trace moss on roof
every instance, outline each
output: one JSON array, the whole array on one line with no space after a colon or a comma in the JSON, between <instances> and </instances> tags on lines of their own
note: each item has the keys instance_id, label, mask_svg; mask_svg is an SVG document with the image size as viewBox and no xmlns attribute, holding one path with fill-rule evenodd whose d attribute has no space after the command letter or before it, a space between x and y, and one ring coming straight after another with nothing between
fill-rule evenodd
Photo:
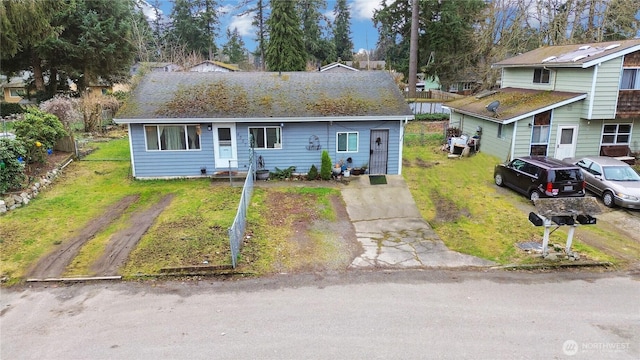
<instances>
[{"instance_id":1,"label":"moss on roof","mask_svg":"<svg viewBox=\"0 0 640 360\"><path fill-rule=\"evenodd\" d=\"M477 115L486 118L490 117L500 120L507 120L522 115L533 112L573 98L576 98L584 94L577 93L511 88L503 88L490 95L481 97L471 96L456 100L446 103L447 107L460 111ZM499 103L496 113L486 110L486 106L497 100Z\"/></svg>"},{"instance_id":2,"label":"moss on roof","mask_svg":"<svg viewBox=\"0 0 640 360\"><path fill-rule=\"evenodd\" d=\"M133 93L129 101L115 117L121 119L168 118L228 118L362 116L409 116L413 115L403 96L390 75L384 71L332 73L308 72L272 73L256 72L223 73L155 72L147 74Z\"/></svg>"}]
</instances>

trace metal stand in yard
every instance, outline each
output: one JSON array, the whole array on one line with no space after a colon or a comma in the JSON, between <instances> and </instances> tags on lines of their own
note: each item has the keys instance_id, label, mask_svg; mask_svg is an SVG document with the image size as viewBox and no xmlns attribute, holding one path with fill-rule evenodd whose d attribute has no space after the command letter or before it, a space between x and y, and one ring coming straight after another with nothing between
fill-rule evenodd
<instances>
[{"instance_id":1,"label":"metal stand in yard","mask_svg":"<svg viewBox=\"0 0 640 360\"><path fill-rule=\"evenodd\" d=\"M567 256L575 256L571 251L571 247L575 230L578 224L585 225L591 225L596 224L596 218L592 216L602 212L595 198L591 197L583 197L581 198L545 198L536 200L534 204L536 208L536 212L529 212L529 221L536 226L544 226L543 244L542 245L543 257L547 257L548 253L548 244L550 234L561 226L569 226L567 239L565 247L565 252ZM551 230L554 223L556 228Z\"/></svg>"}]
</instances>

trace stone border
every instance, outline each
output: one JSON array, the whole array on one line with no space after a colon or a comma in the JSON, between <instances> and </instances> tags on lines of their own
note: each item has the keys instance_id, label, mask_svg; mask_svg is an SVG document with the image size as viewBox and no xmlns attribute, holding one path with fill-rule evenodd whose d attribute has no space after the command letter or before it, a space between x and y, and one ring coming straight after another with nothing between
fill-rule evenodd
<instances>
[{"instance_id":1,"label":"stone border","mask_svg":"<svg viewBox=\"0 0 640 360\"><path fill-rule=\"evenodd\" d=\"M62 173L62 169L68 165L69 163L73 161L73 156L70 156L63 164L59 165L54 169L49 171L41 177L39 181L35 182L18 194L10 194L2 199L0 199L0 215L2 215L25 205L26 205L42 191L53 184L56 178Z\"/></svg>"}]
</instances>

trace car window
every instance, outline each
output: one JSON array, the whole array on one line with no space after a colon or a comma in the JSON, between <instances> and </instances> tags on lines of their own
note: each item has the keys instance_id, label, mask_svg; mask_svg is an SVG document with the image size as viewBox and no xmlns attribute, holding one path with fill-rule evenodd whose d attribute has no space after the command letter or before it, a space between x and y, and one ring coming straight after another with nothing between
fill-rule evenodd
<instances>
[{"instance_id":1,"label":"car window","mask_svg":"<svg viewBox=\"0 0 640 360\"><path fill-rule=\"evenodd\" d=\"M592 162L591 167L589 170L589 172L595 176L599 176L602 175L602 168L599 164L595 163Z\"/></svg>"},{"instance_id":2,"label":"car window","mask_svg":"<svg viewBox=\"0 0 640 360\"><path fill-rule=\"evenodd\" d=\"M640 176L632 169L628 166L609 166L604 168L604 175L606 180L617 181L636 181L640 180Z\"/></svg>"},{"instance_id":3,"label":"car window","mask_svg":"<svg viewBox=\"0 0 640 360\"><path fill-rule=\"evenodd\" d=\"M536 166L529 163L525 163L522 169L522 171L529 174L533 176L537 176L537 172L538 168Z\"/></svg>"},{"instance_id":4,"label":"car window","mask_svg":"<svg viewBox=\"0 0 640 360\"><path fill-rule=\"evenodd\" d=\"M583 159L579 161L575 164L577 165L584 169L588 171L590 166L592 163L592 161L588 159Z\"/></svg>"},{"instance_id":5,"label":"car window","mask_svg":"<svg viewBox=\"0 0 640 360\"><path fill-rule=\"evenodd\" d=\"M522 170L526 163L522 160L518 159L516 159L511 162L511 167L517 170Z\"/></svg>"},{"instance_id":6,"label":"car window","mask_svg":"<svg viewBox=\"0 0 640 360\"><path fill-rule=\"evenodd\" d=\"M580 181L582 180L582 176L580 170L576 169L563 169L561 170L557 170L553 171L555 174L555 180L549 180L553 182L570 181Z\"/></svg>"}]
</instances>

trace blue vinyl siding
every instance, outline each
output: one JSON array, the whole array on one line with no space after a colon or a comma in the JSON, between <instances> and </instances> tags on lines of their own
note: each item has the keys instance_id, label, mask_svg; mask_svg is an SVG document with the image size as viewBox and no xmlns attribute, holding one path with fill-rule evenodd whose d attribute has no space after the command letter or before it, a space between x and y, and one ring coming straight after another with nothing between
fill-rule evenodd
<instances>
[{"instance_id":1,"label":"blue vinyl siding","mask_svg":"<svg viewBox=\"0 0 640 360\"><path fill-rule=\"evenodd\" d=\"M383 121L333 122L282 123L282 149L256 149L256 156L263 156L266 168L273 171L276 167L282 170L295 165L297 173L306 173L313 164L320 170L322 150L327 150L333 163L351 157L354 168L369 163L370 129L389 129L387 174L399 174L401 138L401 121ZM143 126L139 124L131 124L131 142L136 178L192 177L199 176L201 167L206 167L208 175L214 172L228 170L224 168L215 169L213 143L213 133L207 130L207 123L202 123L201 146L200 151L146 151ZM250 150L248 127L279 126L281 123L273 123L236 123L236 136L238 167L240 172L248 170ZM358 132L358 152L337 153L336 141L338 132ZM319 149L311 145L319 144Z\"/></svg>"},{"instance_id":2,"label":"blue vinyl siding","mask_svg":"<svg viewBox=\"0 0 640 360\"><path fill-rule=\"evenodd\" d=\"M136 178L191 177L201 175L200 169L206 166L208 174L212 173L214 168L213 147L213 135L211 131L207 131L207 123L201 124L202 131L200 140L201 144L201 150L177 151L147 151L146 148L144 132L144 126L140 124L131 124L131 134L132 156L135 168L134 173Z\"/></svg>"}]
</instances>

